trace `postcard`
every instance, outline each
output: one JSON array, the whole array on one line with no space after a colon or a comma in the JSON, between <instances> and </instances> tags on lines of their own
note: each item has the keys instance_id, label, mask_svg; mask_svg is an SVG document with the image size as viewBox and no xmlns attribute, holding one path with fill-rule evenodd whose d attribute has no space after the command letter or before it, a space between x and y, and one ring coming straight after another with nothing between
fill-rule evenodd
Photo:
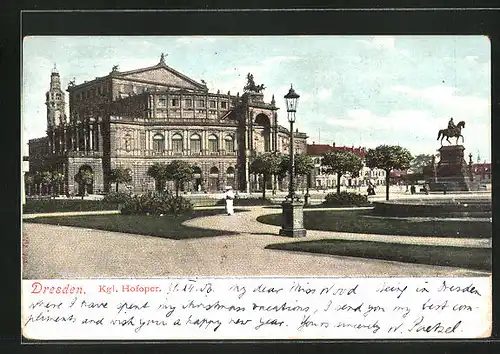
<instances>
[{"instance_id":1,"label":"postcard","mask_svg":"<svg viewBox=\"0 0 500 354\"><path fill-rule=\"evenodd\" d=\"M26 36L22 45L22 237L22 334L28 340L297 339L413 339L483 338L491 335L492 219L491 188L491 52L487 36L334 36Z\"/></svg>"}]
</instances>

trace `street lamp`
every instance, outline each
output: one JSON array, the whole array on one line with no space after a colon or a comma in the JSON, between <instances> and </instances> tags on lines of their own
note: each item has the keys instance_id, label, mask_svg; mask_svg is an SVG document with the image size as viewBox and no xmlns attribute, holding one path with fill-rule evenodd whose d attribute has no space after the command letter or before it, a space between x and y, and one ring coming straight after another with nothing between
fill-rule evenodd
<instances>
[{"instance_id":1,"label":"street lamp","mask_svg":"<svg viewBox=\"0 0 500 354\"><path fill-rule=\"evenodd\" d=\"M306 237L306 231L303 226L303 204L295 194L294 175L295 164L294 157L294 137L293 124L296 118L296 112L299 96L294 90L292 85L289 91L284 97L286 101L288 120L290 124L290 153L289 176L290 180L289 185L289 193L282 205L282 227L279 232L280 235L294 237Z\"/></svg>"},{"instance_id":2,"label":"street lamp","mask_svg":"<svg viewBox=\"0 0 500 354\"><path fill-rule=\"evenodd\" d=\"M292 84L289 92L284 97L286 101L288 120L290 124L290 157L289 174L290 178L288 199L292 200L297 198L295 194L294 175L295 164L294 153L294 142L293 125L295 121L296 117L296 111L298 103L299 96L294 90Z\"/></svg>"}]
</instances>

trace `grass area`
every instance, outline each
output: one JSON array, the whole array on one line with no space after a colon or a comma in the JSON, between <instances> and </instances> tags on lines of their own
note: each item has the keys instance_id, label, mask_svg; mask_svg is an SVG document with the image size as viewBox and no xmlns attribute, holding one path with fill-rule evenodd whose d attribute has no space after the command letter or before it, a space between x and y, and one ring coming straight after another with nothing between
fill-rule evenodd
<instances>
[{"instance_id":1,"label":"grass area","mask_svg":"<svg viewBox=\"0 0 500 354\"><path fill-rule=\"evenodd\" d=\"M26 203L23 207L23 213L40 213L59 212L82 211L118 210L118 205L115 203L109 203L99 200L64 199L41 199L37 200L33 199L34 200L26 200Z\"/></svg>"},{"instance_id":2,"label":"grass area","mask_svg":"<svg viewBox=\"0 0 500 354\"><path fill-rule=\"evenodd\" d=\"M412 220L377 217L370 217L372 214L370 210L336 211L310 211L304 213L304 228L312 230L317 230L389 235L428 236L451 237L484 238L492 238L492 226L491 222L481 221L432 220L416 219ZM261 216L256 219L260 222L275 225L281 225L281 213Z\"/></svg>"},{"instance_id":3,"label":"grass area","mask_svg":"<svg viewBox=\"0 0 500 354\"><path fill-rule=\"evenodd\" d=\"M192 218L215 215L223 213L223 210L196 210L191 213L175 216L171 215L161 216L133 215L123 215L117 214L112 215L60 216L42 217L24 220L28 222L48 224L69 226L136 234L154 236L177 240L195 238L220 236L237 234L230 232L188 227L181 225L184 221ZM241 210L235 210L237 213Z\"/></svg>"},{"instance_id":4,"label":"grass area","mask_svg":"<svg viewBox=\"0 0 500 354\"><path fill-rule=\"evenodd\" d=\"M267 245L266 249L270 249L316 253L343 256L358 257L402 262L466 268L487 271L491 271L492 254L491 249L442 246L416 245L387 243L380 242L366 241L335 240L318 240L314 241L309 241Z\"/></svg>"}]
</instances>

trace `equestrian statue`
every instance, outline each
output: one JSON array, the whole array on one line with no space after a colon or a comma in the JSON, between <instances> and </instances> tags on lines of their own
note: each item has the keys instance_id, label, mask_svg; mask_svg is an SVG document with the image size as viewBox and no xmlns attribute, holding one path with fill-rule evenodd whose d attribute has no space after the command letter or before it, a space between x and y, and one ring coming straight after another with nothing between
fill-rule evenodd
<instances>
[{"instance_id":1,"label":"equestrian statue","mask_svg":"<svg viewBox=\"0 0 500 354\"><path fill-rule=\"evenodd\" d=\"M448 123L448 128L439 130L437 139L438 141L441 137L441 147L443 144L443 140L445 137L449 144L452 144L450 143L449 138L455 137L456 139L456 145L458 145L458 141L461 136L462 140L462 144L464 142L464 138L462 134L461 133L461 129L465 127L465 123L464 121L460 121L459 123L455 125L452 118L451 117Z\"/></svg>"}]
</instances>

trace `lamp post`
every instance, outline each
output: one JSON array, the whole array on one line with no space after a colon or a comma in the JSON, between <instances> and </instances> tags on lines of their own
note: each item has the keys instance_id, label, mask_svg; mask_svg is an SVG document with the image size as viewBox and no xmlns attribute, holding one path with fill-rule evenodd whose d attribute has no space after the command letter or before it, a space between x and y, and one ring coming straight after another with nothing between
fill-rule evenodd
<instances>
[{"instance_id":1,"label":"lamp post","mask_svg":"<svg viewBox=\"0 0 500 354\"><path fill-rule=\"evenodd\" d=\"M295 167L294 150L294 138L293 123L295 122L298 100L300 96L294 91L293 86L291 86L290 90L284 97L286 101L288 120L290 124L290 154L289 175L290 181L288 194L285 200L282 204L282 227L278 234L283 236L298 237L306 237L306 231L303 226L303 204L295 193L294 174Z\"/></svg>"}]
</instances>

